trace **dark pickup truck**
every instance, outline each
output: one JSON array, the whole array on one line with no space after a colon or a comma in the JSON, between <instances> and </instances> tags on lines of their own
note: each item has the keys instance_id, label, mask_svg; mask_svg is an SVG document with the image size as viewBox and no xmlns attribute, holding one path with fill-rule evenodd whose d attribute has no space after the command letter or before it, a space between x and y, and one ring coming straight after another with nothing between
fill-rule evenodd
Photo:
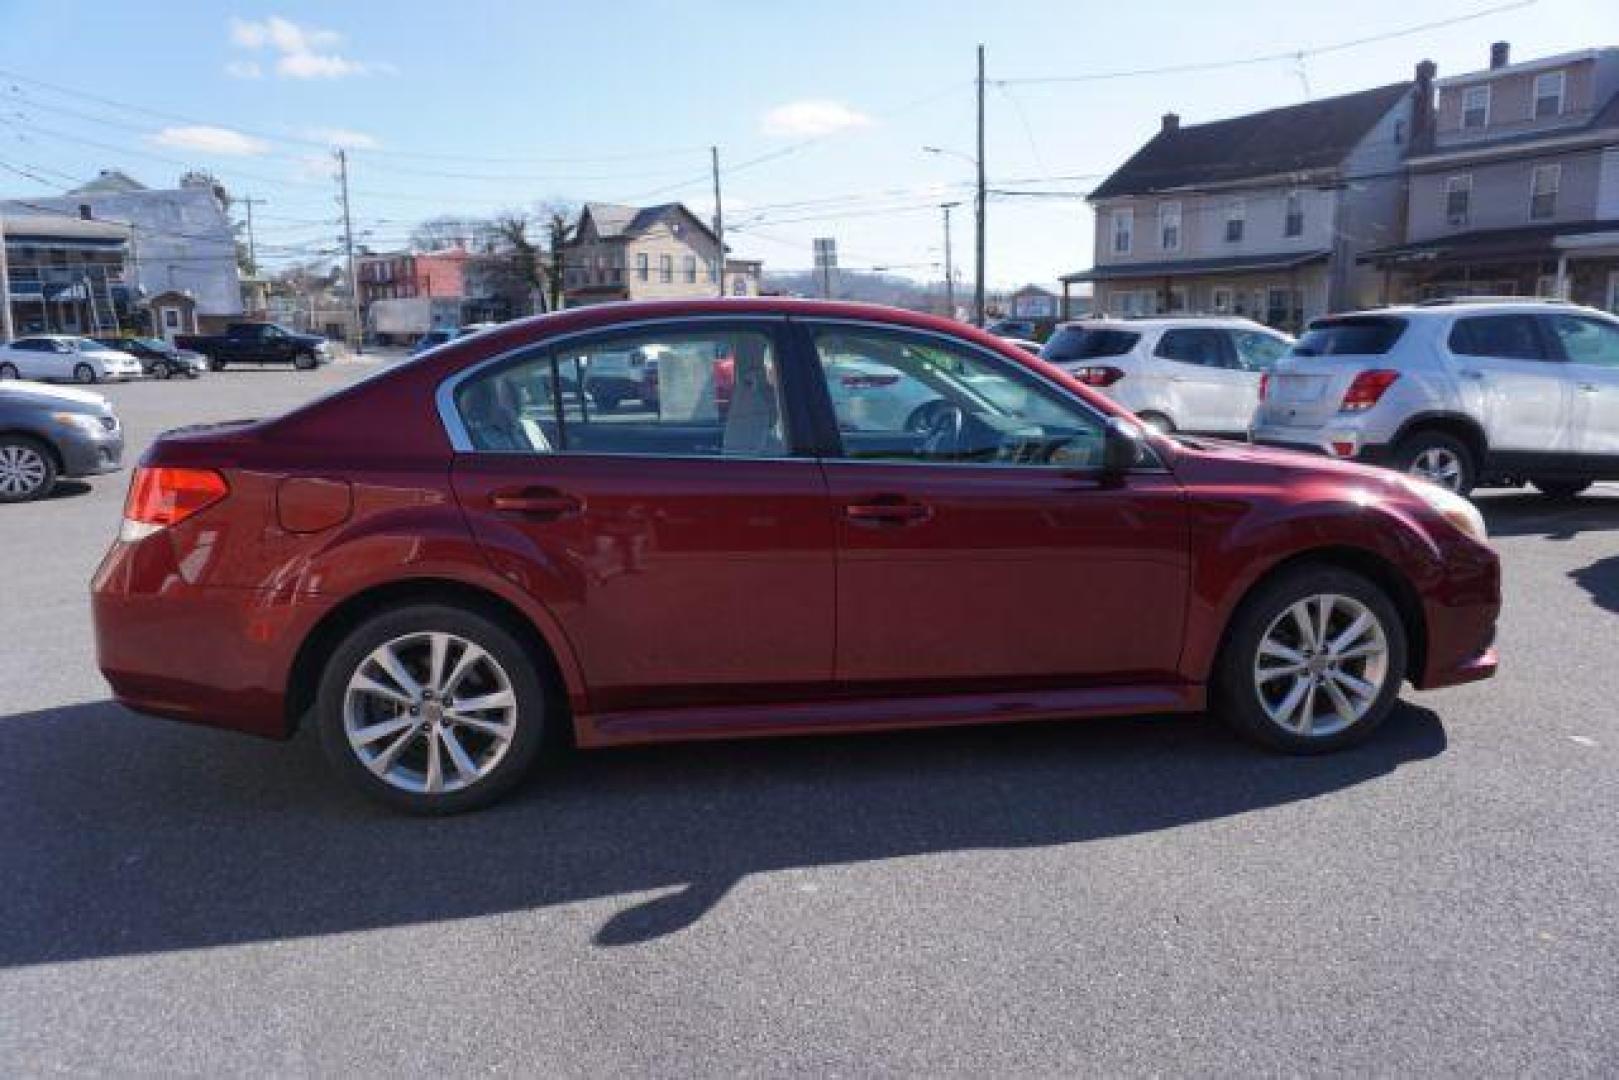
<instances>
[{"instance_id":1,"label":"dark pickup truck","mask_svg":"<svg viewBox=\"0 0 1619 1080\"><path fill-rule=\"evenodd\" d=\"M300 370L311 370L332 359L329 343L323 337L292 332L274 324L254 323L229 324L224 335L177 336L173 342L178 348L196 351L206 356L211 370L218 371L230 364L290 364Z\"/></svg>"}]
</instances>

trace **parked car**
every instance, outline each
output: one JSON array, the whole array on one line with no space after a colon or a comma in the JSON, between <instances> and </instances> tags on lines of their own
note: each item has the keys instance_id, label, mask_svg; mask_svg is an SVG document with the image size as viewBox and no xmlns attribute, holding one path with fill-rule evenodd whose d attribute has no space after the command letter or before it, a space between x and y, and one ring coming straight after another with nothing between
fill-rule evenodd
<instances>
[{"instance_id":1,"label":"parked car","mask_svg":"<svg viewBox=\"0 0 1619 1080\"><path fill-rule=\"evenodd\" d=\"M221 371L229 364L251 363L258 364L289 364L300 370L312 370L333 358L327 339L317 335L295 333L274 324L244 322L229 324L224 335L193 336L181 335L175 338L176 346L198 352L208 357L210 370Z\"/></svg>"},{"instance_id":2,"label":"parked car","mask_svg":"<svg viewBox=\"0 0 1619 1080\"><path fill-rule=\"evenodd\" d=\"M1390 466L1464 494L1478 484L1531 485L1553 498L1573 498L1596 480L1619 479L1619 320L1605 312L1554 301L1520 300L1463 301L1376 310L1315 320L1269 378L1254 437L1263 442Z\"/></svg>"},{"instance_id":3,"label":"parked car","mask_svg":"<svg viewBox=\"0 0 1619 1080\"><path fill-rule=\"evenodd\" d=\"M1056 325L1055 321L1050 319L1016 318L1001 318L985 326L986 332L999 337L1013 339L1043 341L1052 333Z\"/></svg>"},{"instance_id":4,"label":"parked car","mask_svg":"<svg viewBox=\"0 0 1619 1080\"><path fill-rule=\"evenodd\" d=\"M70 335L36 335L18 339L0 346L0 380L20 379L62 381L90 384L105 380L135 378L142 374L142 364L128 353L109 348L91 339Z\"/></svg>"},{"instance_id":5,"label":"parked car","mask_svg":"<svg viewBox=\"0 0 1619 1080\"><path fill-rule=\"evenodd\" d=\"M170 432L154 441L133 478L122 528L92 582L99 664L119 701L139 711L279 738L311 724L337 772L363 792L406 810L441 813L481 806L509 790L559 738L589 747L683 739L1212 709L1253 740L1289 752L1327 751L1364 740L1389 712L1403 681L1434 688L1491 676L1499 567L1476 508L1451 492L1392 473L1290 452L1146 434L1119 405L1000 339L944 319L867 305L757 298L592 306L519 322L445 347L276 419ZM559 358L658 348L662 365L731 357L736 382L723 420L709 395L665 397L659 414L603 414L557 400ZM827 392L835 353L899 370L946 401L925 427L840 431Z\"/></svg>"},{"instance_id":6,"label":"parked car","mask_svg":"<svg viewBox=\"0 0 1619 1080\"><path fill-rule=\"evenodd\" d=\"M109 401L97 393L24 381L0 381L0 503L22 502L46 496L59 479L91 476L117 470L121 463L123 444L122 428Z\"/></svg>"},{"instance_id":7,"label":"parked car","mask_svg":"<svg viewBox=\"0 0 1619 1080\"><path fill-rule=\"evenodd\" d=\"M414 356L453 340L463 333L458 328L439 327L428 330L415 340L409 351L409 355Z\"/></svg>"},{"instance_id":8,"label":"parked car","mask_svg":"<svg viewBox=\"0 0 1619 1080\"><path fill-rule=\"evenodd\" d=\"M91 339L105 347L127 353L140 361L144 374L159 379L167 379L178 376L194 379L202 375L207 365L207 358L200 353L178 348L161 338L112 338L99 337Z\"/></svg>"},{"instance_id":9,"label":"parked car","mask_svg":"<svg viewBox=\"0 0 1619 1080\"><path fill-rule=\"evenodd\" d=\"M1241 317L1166 317L1150 319L1089 318L1061 325L1041 351L1042 357L1119 402L1149 426L1162 433L1184 432L1247 438L1259 401L1261 378L1289 348L1292 338Z\"/></svg>"}]
</instances>

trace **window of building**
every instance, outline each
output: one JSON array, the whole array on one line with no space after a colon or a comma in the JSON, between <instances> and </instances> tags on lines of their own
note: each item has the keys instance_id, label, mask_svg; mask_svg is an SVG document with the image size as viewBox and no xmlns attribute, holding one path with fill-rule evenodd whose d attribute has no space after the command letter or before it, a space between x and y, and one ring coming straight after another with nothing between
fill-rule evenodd
<instances>
[{"instance_id":1,"label":"window of building","mask_svg":"<svg viewBox=\"0 0 1619 1080\"><path fill-rule=\"evenodd\" d=\"M732 286L732 296L745 296L750 295L748 282L743 276L737 276L733 279Z\"/></svg>"},{"instance_id":2,"label":"window of building","mask_svg":"<svg viewBox=\"0 0 1619 1080\"><path fill-rule=\"evenodd\" d=\"M684 278L687 283L697 283L697 259L695 255L688 254L683 257L683 266Z\"/></svg>"},{"instance_id":3,"label":"window of building","mask_svg":"<svg viewBox=\"0 0 1619 1080\"><path fill-rule=\"evenodd\" d=\"M1288 193L1285 200L1284 237L1302 237L1304 220L1302 193L1296 190Z\"/></svg>"},{"instance_id":4,"label":"window of building","mask_svg":"<svg viewBox=\"0 0 1619 1080\"><path fill-rule=\"evenodd\" d=\"M1488 125L1491 100L1491 87L1487 84L1465 88L1462 97L1461 129L1466 130L1482 129Z\"/></svg>"},{"instance_id":5,"label":"window of building","mask_svg":"<svg viewBox=\"0 0 1619 1080\"><path fill-rule=\"evenodd\" d=\"M664 254L660 256L659 267L660 281L667 284L673 282L673 258L671 254Z\"/></svg>"},{"instance_id":6,"label":"window of building","mask_svg":"<svg viewBox=\"0 0 1619 1080\"><path fill-rule=\"evenodd\" d=\"M1188 294L1185 286L1170 286L1165 293L1166 305L1163 310L1168 313L1174 314L1185 313L1188 309Z\"/></svg>"},{"instance_id":7,"label":"window of building","mask_svg":"<svg viewBox=\"0 0 1619 1080\"><path fill-rule=\"evenodd\" d=\"M711 258L706 260L706 275L708 282L712 283L717 281L717 274L718 260Z\"/></svg>"},{"instance_id":8,"label":"window of building","mask_svg":"<svg viewBox=\"0 0 1619 1080\"><path fill-rule=\"evenodd\" d=\"M1561 165L1554 163L1533 167L1531 175L1530 211L1530 220L1540 220L1549 219L1555 216L1560 183Z\"/></svg>"},{"instance_id":9,"label":"window of building","mask_svg":"<svg viewBox=\"0 0 1619 1080\"><path fill-rule=\"evenodd\" d=\"M1565 72L1561 71L1538 74L1534 81L1534 96L1533 115L1536 119L1559 116L1563 111L1566 82Z\"/></svg>"},{"instance_id":10,"label":"window of building","mask_svg":"<svg viewBox=\"0 0 1619 1080\"><path fill-rule=\"evenodd\" d=\"M1461 175L1447 178L1445 185L1445 214L1447 223L1451 226L1465 226L1468 222L1470 211L1470 201L1472 186L1472 175Z\"/></svg>"},{"instance_id":11,"label":"window of building","mask_svg":"<svg viewBox=\"0 0 1619 1080\"><path fill-rule=\"evenodd\" d=\"M1211 292L1211 308L1214 313L1221 314L1230 314L1233 310L1233 293L1229 287L1214 287Z\"/></svg>"},{"instance_id":12,"label":"window of building","mask_svg":"<svg viewBox=\"0 0 1619 1080\"><path fill-rule=\"evenodd\" d=\"M1133 244L1133 210L1129 209L1113 210L1111 217L1112 227L1112 253L1117 254L1130 254Z\"/></svg>"},{"instance_id":13,"label":"window of building","mask_svg":"<svg viewBox=\"0 0 1619 1080\"><path fill-rule=\"evenodd\" d=\"M1283 329L1292 329L1300 327L1303 322L1303 290L1277 287L1267 289L1264 322L1268 325Z\"/></svg>"},{"instance_id":14,"label":"window of building","mask_svg":"<svg viewBox=\"0 0 1619 1080\"><path fill-rule=\"evenodd\" d=\"M1159 215L1160 240L1162 249L1167 252L1179 251L1181 247L1182 205L1178 202L1167 202L1160 205Z\"/></svg>"},{"instance_id":15,"label":"window of building","mask_svg":"<svg viewBox=\"0 0 1619 1080\"><path fill-rule=\"evenodd\" d=\"M780 394L781 383L770 335L759 330L716 330L673 324L603 337L588 343L540 350L493 370L481 371L457 388L454 403L467 439L478 452L514 454L609 454L648 457L786 457L790 445ZM601 412L593 403L605 390L590 391L593 383L628 381L639 386L649 369L656 372L659 404L655 410Z\"/></svg>"},{"instance_id":16,"label":"window of building","mask_svg":"<svg viewBox=\"0 0 1619 1080\"><path fill-rule=\"evenodd\" d=\"M1236 199L1228 203L1226 210L1224 233L1224 242L1234 244L1242 242L1244 234L1246 209L1244 200Z\"/></svg>"},{"instance_id":17,"label":"window of building","mask_svg":"<svg viewBox=\"0 0 1619 1080\"><path fill-rule=\"evenodd\" d=\"M639 280L644 282L649 280L649 258L648 254L643 252L636 255L636 275Z\"/></svg>"}]
</instances>

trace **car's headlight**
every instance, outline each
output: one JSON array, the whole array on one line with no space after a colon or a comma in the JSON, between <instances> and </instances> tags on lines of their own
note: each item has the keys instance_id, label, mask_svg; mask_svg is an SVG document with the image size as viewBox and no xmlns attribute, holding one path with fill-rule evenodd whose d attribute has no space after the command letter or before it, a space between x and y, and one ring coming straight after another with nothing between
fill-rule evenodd
<instances>
[{"instance_id":1,"label":"car's headlight","mask_svg":"<svg viewBox=\"0 0 1619 1080\"><path fill-rule=\"evenodd\" d=\"M1407 489L1421 498L1437 513L1470 537L1482 543L1488 543L1487 527L1480 511L1468 499L1430 482L1412 477L1403 477Z\"/></svg>"},{"instance_id":2,"label":"car's headlight","mask_svg":"<svg viewBox=\"0 0 1619 1080\"><path fill-rule=\"evenodd\" d=\"M90 414L70 412L55 412L51 414L52 419L63 426L75 428L90 433L98 433L102 430L99 418Z\"/></svg>"}]
</instances>

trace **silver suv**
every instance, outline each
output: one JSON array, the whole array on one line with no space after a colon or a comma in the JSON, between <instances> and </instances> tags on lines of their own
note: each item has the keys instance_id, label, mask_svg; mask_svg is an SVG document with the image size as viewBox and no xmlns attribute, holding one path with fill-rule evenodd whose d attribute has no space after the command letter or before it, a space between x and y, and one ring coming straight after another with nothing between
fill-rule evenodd
<instances>
[{"instance_id":1,"label":"silver suv","mask_svg":"<svg viewBox=\"0 0 1619 1080\"><path fill-rule=\"evenodd\" d=\"M1254 322L1238 317L1202 316L1168 316L1139 319L1091 318L1060 325L1039 355L1116 400L1158 431L1227 435L1246 438L1258 404L1261 378L1287 350L1293 339Z\"/></svg>"},{"instance_id":2,"label":"silver suv","mask_svg":"<svg viewBox=\"0 0 1619 1080\"><path fill-rule=\"evenodd\" d=\"M1619 319L1601 311L1553 300L1474 299L1389 308L1316 320L1266 380L1254 435L1256 441L1388 465L1464 494L1479 484L1530 485L1555 498L1571 498L1599 479L1619 479Z\"/></svg>"}]
</instances>

